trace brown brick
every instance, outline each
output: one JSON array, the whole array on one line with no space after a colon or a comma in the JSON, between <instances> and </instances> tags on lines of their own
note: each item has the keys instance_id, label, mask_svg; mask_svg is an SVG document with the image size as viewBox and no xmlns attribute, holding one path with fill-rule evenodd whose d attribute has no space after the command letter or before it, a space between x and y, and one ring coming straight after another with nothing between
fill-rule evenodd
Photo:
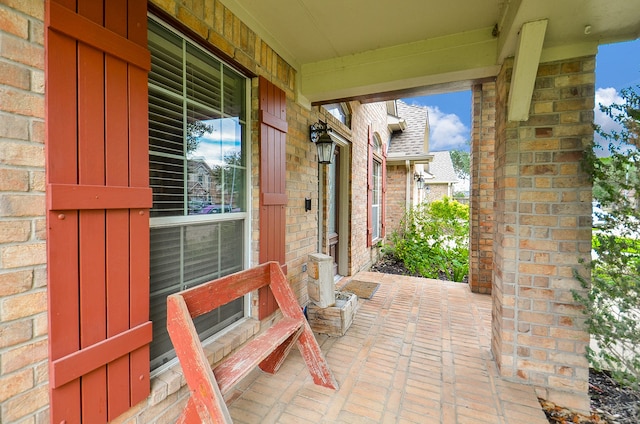
<instances>
[{"instance_id":1,"label":"brown brick","mask_svg":"<svg viewBox=\"0 0 640 424\"><path fill-rule=\"evenodd\" d=\"M5 323L0 323L0 349L6 348L12 346L28 341L32 338L32 328L30 320L21 320L17 321ZM1 383L0 385L0 394L2 390ZM0 403L2 400L2 396L0 395Z\"/></svg>"},{"instance_id":2,"label":"brown brick","mask_svg":"<svg viewBox=\"0 0 640 424\"><path fill-rule=\"evenodd\" d=\"M5 269L7 269L38 265L42 265L46 263L46 244L42 242L40 243L12 245L0 248L0 259L2 262Z\"/></svg>"},{"instance_id":3,"label":"brown brick","mask_svg":"<svg viewBox=\"0 0 640 424\"><path fill-rule=\"evenodd\" d=\"M21 418L33 413L39 409L47 405L49 401L48 390L47 385L42 385L21 394L6 401L2 406L2 417L8 422L16 422Z\"/></svg>"},{"instance_id":4,"label":"brown brick","mask_svg":"<svg viewBox=\"0 0 640 424\"><path fill-rule=\"evenodd\" d=\"M558 200L559 193L552 191L522 191L520 194L520 201L527 202L557 202Z\"/></svg>"},{"instance_id":5,"label":"brown brick","mask_svg":"<svg viewBox=\"0 0 640 424\"><path fill-rule=\"evenodd\" d=\"M576 60L574 61L562 63L561 68L561 73L574 73L581 72L582 68L582 61L580 60Z\"/></svg>"},{"instance_id":6,"label":"brown brick","mask_svg":"<svg viewBox=\"0 0 640 424\"><path fill-rule=\"evenodd\" d=\"M43 46L36 45L28 41L4 35L0 35L0 55L8 59L39 69L44 69L44 50Z\"/></svg>"},{"instance_id":7,"label":"brown brick","mask_svg":"<svg viewBox=\"0 0 640 424\"><path fill-rule=\"evenodd\" d=\"M208 35L209 30L206 24L189 10L186 8L178 5L177 13L177 17L180 22L186 25L200 36L206 40Z\"/></svg>"},{"instance_id":8,"label":"brown brick","mask_svg":"<svg viewBox=\"0 0 640 424\"><path fill-rule=\"evenodd\" d=\"M10 8L24 13L41 21L45 20L44 19L44 3L40 0L2 0L2 3Z\"/></svg>"},{"instance_id":9,"label":"brown brick","mask_svg":"<svg viewBox=\"0 0 640 424\"><path fill-rule=\"evenodd\" d=\"M27 68L8 62L0 62L0 84L4 84L13 87L25 90L30 89L30 73ZM4 132L7 130L3 128L0 131ZM7 119L7 117L0 117L0 119Z\"/></svg>"},{"instance_id":10,"label":"brown brick","mask_svg":"<svg viewBox=\"0 0 640 424\"><path fill-rule=\"evenodd\" d=\"M14 89L0 87L0 109L6 112L13 113L20 115L36 117L44 117L44 96Z\"/></svg>"},{"instance_id":11,"label":"brown brick","mask_svg":"<svg viewBox=\"0 0 640 424\"><path fill-rule=\"evenodd\" d=\"M45 210L45 200L44 195L31 195L27 194L23 195L3 194L5 195L0 194L0 216L11 217L44 216Z\"/></svg>"},{"instance_id":12,"label":"brown brick","mask_svg":"<svg viewBox=\"0 0 640 424\"><path fill-rule=\"evenodd\" d=\"M26 369L4 376L0 377L0 403L12 397L31 389L34 385L33 376L33 369Z\"/></svg>"},{"instance_id":13,"label":"brown brick","mask_svg":"<svg viewBox=\"0 0 640 424\"><path fill-rule=\"evenodd\" d=\"M0 221L0 244L5 243L9 243L24 242L29 240L31 232L31 221Z\"/></svg>"},{"instance_id":14,"label":"brown brick","mask_svg":"<svg viewBox=\"0 0 640 424\"><path fill-rule=\"evenodd\" d=\"M536 138L545 138L552 137L553 135L553 128L551 127L540 127L535 129L535 134Z\"/></svg>"},{"instance_id":15,"label":"brown brick","mask_svg":"<svg viewBox=\"0 0 640 424\"><path fill-rule=\"evenodd\" d=\"M30 20L30 31L29 40L34 43L39 45L44 46L44 23L40 21Z\"/></svg>"},{"instance_id":16,"label":"brown brick","mask_svg":"<svg viewBox=\"0 0 640 424\"><path fill-rule=\"evenodd\" d=\"M558 172L558 168L556 165L548 164L542 165L523 165L520 167L521 175L527 176L528 175L556 175Z\"/></svg>"},{"instance_id":17,"label":"brown brick","mask_svg":"<svg viewBox=\"0 0 640 424\"><path fill-rule=\"evenodd\" d=\"M0 191L4 191L25 192L29 190L29 175L28 171L24 170L16 169L0 169Z\"/></svg>"},{"instance_id":18,"label":"brown brick","mask_svg":"<svg viewBox=\"0 0 640 424\"><path fill-rule=\"evenodd\" d=\"M548 275L556 275L557 271L557 266L553 265L529 264L525 263L521 263L518 267L518 271L524 273L533 274L533 275L537 274Z\"/></svg>"},{"instance_id":19,"label":"brown brick","mask_svg":"<svg viewBox=\"0 0 640 424\"><path fill-rule=\"evenodd\" d=\"M24 17L19 15L10 9L6 9L2 8L0 11L0 31L12 34L24 39L28 39L29 27L29 21Z\"/></svg>"},{"instance_id":20,"label":"brown brick","mask_svg":"<svg viewBox=\"0 0 640 424\"><path fill-rule=\"evenodd\" d=\"M29 176L29 183L30 191L35 192L40 192L44 193L46 189L45 172L43 171L32 171Z\"/></svg>"},{"instance_id":21,"label":"brown brick","mask_svg":"<svg viewBox=\"0 0 640 424\"><path fill-rule=\"evenodd\" d=\"M2 374L7 374L34 364L46 360L48 353L47 340L41 340L16 348L7 350L0 355L1 363L1 368Z\"/></svg>"},{"instance_id":22,"label":"brown brick","mask_svg":"<svg viewBox=\"0 0 640 424\"><path fill-rule=\"evenodd\" d=\"M38 292L31 292L6 298L1 304L0 319L3 321L10 321L38 314L47 310L47 296L46 291L40 291Z\"/></svg>"},{"instance_id":23,"label":"brown brick","mask_svg":"<svg viewBox=\"0 0 640 424\"><path fill-rule=\"evenodd\" d=\"M13 294L25 292L32 287L33 277L33 271L18 271L16 272L6 272L0 273L0 296L8 296Z\"/></svg>"},{"instance_id":24,"label":"brown brick","mask_svg":"<svg viewBox=\"0 0 640 424\"><path fill-rule=\"evenodd\" d=\"M35 120L31 120L30 140L34 142L44 144L45 140L45 126L44 121L33 119Z\"/></svg>"},{"instance_id":25,"label":"brown brick","mask_svg":"<svg viewBox=\"0 0 640 424\"><path fill-rule=\"evenodd\" d=\"M28 118L24 117L1 114L0 117L0 138L7 138L21 140L29 140L29 122ZM2 77L2 69L0 69L0 80Z\"/></svg>"}]
</instances>

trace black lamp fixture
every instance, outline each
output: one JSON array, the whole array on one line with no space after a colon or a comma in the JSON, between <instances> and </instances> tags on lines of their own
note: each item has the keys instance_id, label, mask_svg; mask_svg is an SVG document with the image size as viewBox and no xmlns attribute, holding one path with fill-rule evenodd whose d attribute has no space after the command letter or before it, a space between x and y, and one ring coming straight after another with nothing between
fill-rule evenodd
<instances>
[{"instance_id":1,"label":"black lamp fixture","mask_svg":"<svg viewBox=\"0 0 640 424\"><path fill-rule=\"evenodd\" d=\"M424 188L424 184L425 182L423 174L421 173L416 172L414 175L414 178L416 181L417 188L418 190L422 190Z\"/></svg>"},{"instance_id":2,"label":"black lamp fixture","mask_svg":"<svg viewBox=\"0 0 640 424\"><path fill-rule=\"evenodd\" d=\"M310 140L316 144L318 155L318 162L322 164L331 164L334 155L336 144L330 135L332 129L328 127L326 123L319 121L310 126Z\"/></svg>"}]
</instances>

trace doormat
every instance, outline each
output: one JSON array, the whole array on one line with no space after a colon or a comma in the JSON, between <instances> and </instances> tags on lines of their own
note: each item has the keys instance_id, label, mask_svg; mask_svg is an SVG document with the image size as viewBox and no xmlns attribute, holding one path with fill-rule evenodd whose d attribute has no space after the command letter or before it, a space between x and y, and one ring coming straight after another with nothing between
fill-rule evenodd
<instances>
[{"instance_id":1,"label":"doormat","mask_svg":"<svg viewBox=\"0 0 640 424\"><path fill-rule=\"evenodd\" d=\"M359 298L366 299L371 299L379 287L380 283L352 280L341 288L340 291L349 292L356 294Z\"/></svg>"}]
</instances>

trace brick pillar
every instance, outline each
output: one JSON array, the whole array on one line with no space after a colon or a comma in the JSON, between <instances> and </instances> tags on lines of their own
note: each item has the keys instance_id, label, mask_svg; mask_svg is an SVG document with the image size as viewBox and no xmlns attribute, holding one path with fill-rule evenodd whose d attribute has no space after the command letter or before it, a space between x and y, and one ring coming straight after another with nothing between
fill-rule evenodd
<instances>
[{"instance_id":1,"label":"brick pillar","mask_svg":"<svg viewBox=\"0 0 640 424\"><path fill-rule=\"evenodd\" d=\"M483 293L491 293L493 268L494 210L494 156L495 134L495 110L496 86L495 81L474 85L472 92L472 115L473 119L472 130L470 176L471 191L470 196L470 255L469 278L470 289L474 292Z\"/></svg>"},{"instance_id":2,"label":"brick pillar","mask_svg":"<svg viewBox=\"0 0 640 424\"><path fill-rule=\"evenodd\" d=\"M495 168L496 192L494 265L492 349L502 376L535 385L539 396L568 407L588 412L588 365L584 355L590 337L584 328L580 309L573 299L572 289L581 290L579 282L573 277L574 268L587 273L580 260L589 261L591 245L590 219L592 187L579 165L584 151L593 138L594 76L595 58L591 56L543 64L539 67L528 121L507 122L508 96L513 60L506 61L497 79Z\"/></svg>"}]
</instances>

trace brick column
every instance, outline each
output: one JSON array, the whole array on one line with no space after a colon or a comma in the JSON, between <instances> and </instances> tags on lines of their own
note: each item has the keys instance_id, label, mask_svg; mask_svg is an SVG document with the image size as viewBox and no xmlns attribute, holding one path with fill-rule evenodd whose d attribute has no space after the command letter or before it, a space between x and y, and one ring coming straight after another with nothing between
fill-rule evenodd
<instances>
[{"instance_id":1,"label":"brick column","mask_svg":"<svg viewBox=\"0 0 640 424\"><path fill-rule=\"evenodd\" d=\"M493 208L494 196L494 156L495 134L495 110L496 86L495 81L476 85L472 89L472 130L470 176L471 191L470 196L470 253L469 282L471 291L481 293L491 293L493 266L494 212Z\"/></svg>"},{"instance_id":2,"label":"brick column","mask_svg":"<svg viewBox=\"0 0 640 424\"><path fill-rule=\"evenodd\" d=\"M573 276L574 269L587 272L579 260L589 261L591 242L590 218L592 187L579 165L584 151L593 138L594 76L595 57L591 56L544 64L539 67L528 122L507 122L508 96L513 60L505 62L497 81L495 166L496 192L494 265L492 349L502 376L533 384L539 396L568 407L588 411L588 365L584 355L590 337L584 328L580 307L573 301L572 289L580 290L580 284Z\"/></svg>"}]
</instances>

